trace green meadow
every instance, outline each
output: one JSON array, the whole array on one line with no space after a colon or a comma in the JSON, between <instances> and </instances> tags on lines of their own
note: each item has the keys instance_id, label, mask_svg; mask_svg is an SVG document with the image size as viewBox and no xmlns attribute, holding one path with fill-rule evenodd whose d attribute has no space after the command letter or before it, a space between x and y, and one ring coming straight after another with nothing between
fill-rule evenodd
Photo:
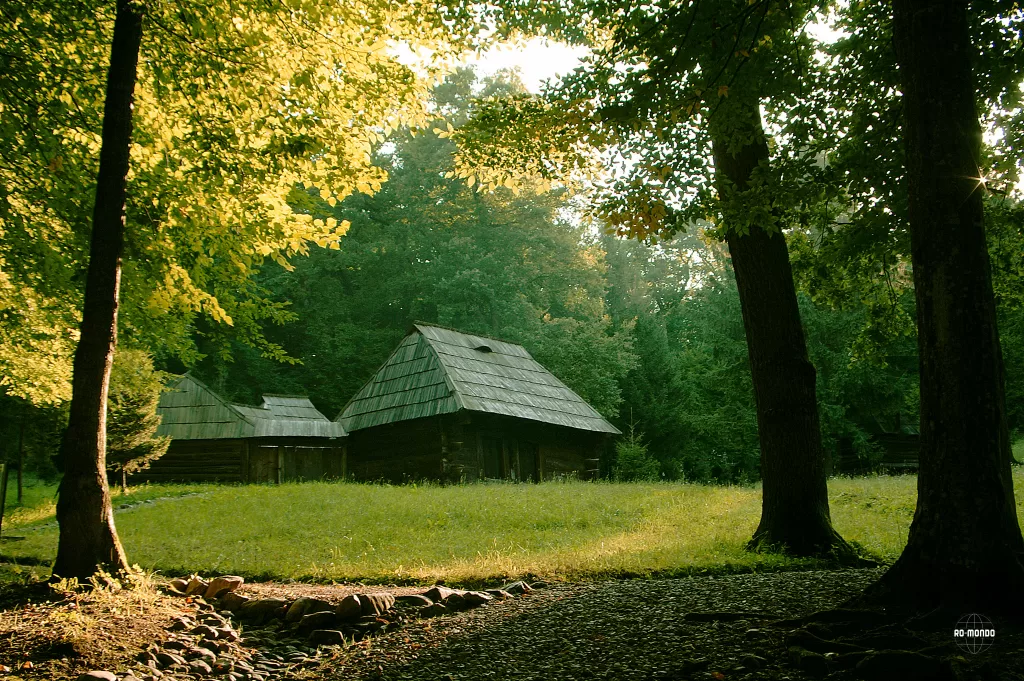
<instances>
[{"instance_id":1,"label":"green meadow","mask_svg":"<svg viewBox=\"0 0 1024 681\"><path fill-rule=\"evenodd\" d=\"M345 580L382 583L479 582L526 575L555 579L795 568L811 563L743 550L760 516L760 488L668 483L611 483L555 482L532 485L501 484L400 486L313 482L275 486L149 485L114 494L116 523L130 560L147 570L176 575L192 572L241 574L256 579ZM895 559L903 547L912 518L916 488L915 476L835 478L829 482L832 515L837 529L866 556L886 563ZM44 574L57 545L53 487L35 484L27 488L24 506L7 510L0 550L15 575ZM1024 469L1014 468L1019 517L1024 518Z\"/></svg>"}]
</instances>

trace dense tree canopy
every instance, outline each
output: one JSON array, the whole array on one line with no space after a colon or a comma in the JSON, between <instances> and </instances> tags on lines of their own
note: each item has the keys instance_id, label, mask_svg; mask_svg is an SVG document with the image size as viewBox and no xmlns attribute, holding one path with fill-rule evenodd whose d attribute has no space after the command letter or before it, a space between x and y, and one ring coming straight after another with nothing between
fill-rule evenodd
<instances>
[{"instance_id":1,"label":"dense tree canopy","mask_svg":"<svg viewBox=\"0 0 1024 681\"><path fill-rule=\"evenodd\" d=\"M314 244L336 247L348 224L292 211L287 196L297 187L317 188L328 201L378 190L387 175L370 157L375 144L397 126L424 122L427 89L438 64L466 31L465 11L431 2L286 3L148 2L135 102L121 332L126 339L194 362L196 335L225 329L271 356L282 357L277 347L264 341L259 324L289 319L281 306L268 300L250 278L264 260L286 261ZM7 391L43 405L70 398L70 360L77 334L95 174L114 3L5 2L0 27L0 234L0 366ZM416 69L399 63L390 47L401 43L434 50L435 62L423 60Z\"/></svg>"}]
</instances>

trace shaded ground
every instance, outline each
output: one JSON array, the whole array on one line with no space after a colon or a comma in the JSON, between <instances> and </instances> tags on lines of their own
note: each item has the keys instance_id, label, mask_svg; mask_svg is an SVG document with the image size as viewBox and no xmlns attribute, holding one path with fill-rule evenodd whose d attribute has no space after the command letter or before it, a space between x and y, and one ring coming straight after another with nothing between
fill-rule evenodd
<instances>
[{"instance_id":1,"label":"shaded ground","mask_svg":"<svg viewBox=\"0 0 1024 681\"><path fill-rule=\"evenodd\" d=\"M692 679L724 680L887 679L1024 680L1024 635L1018 623L994 620L997 636L989 649L974 655L960 650L952 640L956 620L943 616L912 630L885 622L883 613L871 613L850 624L843 621L808 622L789 619L836 607L877 578L880 570L841 570L555 584L529 594L453 615L410 621L355 643L311 650L303 664L283 664L270 678L383 681L576 680L670 681ZM164 630L170 617L197 607L183 599L104 596L93 601L65 597L55 601L44 591L7 588L0 600L0 664L10 668L0 679L67 679L98 665L122 675L131 670L144 678L133 658L151 641L172 636ZM241 627L241 644L286 662L284 650L305 649L293 631L277 620L263 627ZM311 596L336 601L365 587L273 583L245 585L239 592L254 598ZM160 681L201 681L200 675L166 674ZM389 588L393 593L417 593L422 587ZM872 653L885 648L916 652ZM869 657L873 664L855 666Z\"/></svg>"},{"instance_id":2,"label":"shaded ground","mask_svg":"<svg viewBox=\"0 0 1024 681\"><path fill-rule=\"evenodd\" d=\"M792 622L777 627L770 618L790 618L834 607L858 593L881 573L877 570L844 570L650 580L632 580L556 585L512 602L414 626L376 638L366 649L351 649L337 659L328 677L337 679L466 681L482 679L534 680L559 679L571 680L612 679L645 681L687 679L779 679L847 678L892 679L1024 679L1024 642L1019 631L1012 638L1006 626L996 646L975 656L964 654L953 644L954 620L930 633L917 632L913 638L925 642L928 659L956 658L937 669L923 667L918 674L899 665L921 666L921 658L882 660L866 672L841 668L857 661L803 650L808 659L799 659L791 649L796 642L807 630ZM888 642L907 645L890 626L871 642L874 649ZM735 620L720 611L748 613ZM808 625L820 634L825 633L823 625Z\"/></svg>"}]
</instances>

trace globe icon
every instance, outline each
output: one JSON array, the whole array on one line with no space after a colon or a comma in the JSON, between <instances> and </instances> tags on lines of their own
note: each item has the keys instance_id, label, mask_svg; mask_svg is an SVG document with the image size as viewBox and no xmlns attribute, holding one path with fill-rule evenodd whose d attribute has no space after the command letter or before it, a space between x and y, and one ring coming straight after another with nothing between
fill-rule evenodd
<instances>
[{"instance_id":1,"label":"globe icon","mask_svg":"<svg viewBox=\"0 0 1024 681\"><path fill-rule=\"evenodd\" d=\"M958 622L954 631L954 640L963 651L973 654L977 654L991 647L995 639L995 629L991 621L983 615L973 613L962 616Z\"/></svg>"}]
</instances>

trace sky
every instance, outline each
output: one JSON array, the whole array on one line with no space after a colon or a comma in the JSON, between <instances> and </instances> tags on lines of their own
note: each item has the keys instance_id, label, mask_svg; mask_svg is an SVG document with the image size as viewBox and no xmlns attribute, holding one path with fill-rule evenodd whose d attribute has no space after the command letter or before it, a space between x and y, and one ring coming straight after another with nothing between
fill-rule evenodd
<instances>
[{"instance_id":1,"label":"sky","mask_svg":"<svg viewBox=\"0 0 1024 681\"><path fill-rule=\"evenodd\" d=\"M516 46L505 46L491 49L480 58L468 60L467 64L475 66L480 75L492 75L498 70L518 67L525 86L532 92L537 93L543 81L557 75L567 73L578 65L580 57L585 54L587 48L570 46L563 44L550 42L535 37L524 44Z\"/></svg>"}]
</instances>

